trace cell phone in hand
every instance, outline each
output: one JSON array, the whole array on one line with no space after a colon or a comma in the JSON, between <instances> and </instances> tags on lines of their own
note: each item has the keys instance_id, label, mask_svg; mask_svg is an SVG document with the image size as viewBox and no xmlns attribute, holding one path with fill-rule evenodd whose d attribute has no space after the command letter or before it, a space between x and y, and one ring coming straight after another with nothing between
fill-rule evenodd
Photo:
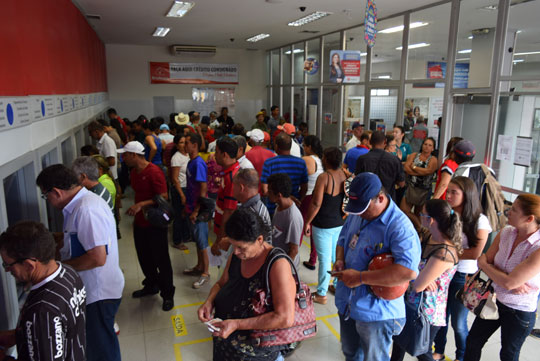
<instances>
[{"instance_id":1,"label":"cell phone in hand","mask_svg":"<svg viewBox=\"0 0 540 361\"><path fill-rule=\"evenodd\" d=\"M336 271L328 271L326 272L333 276L337 273L339 272Z\"/></svg>"},{"instance_id":2,"label":"cell phone in hand","mask_svg":"<svg viewBox=\"0 0 540 361\"><path fill-rule=\"evenodd\" d=\"M211 320L204 323L207 327L210 332L219 332L220 330L220 328L213 325L213 323L219 322L223 321L219 318L215 318Z\"/></svg>"}]
</instances>

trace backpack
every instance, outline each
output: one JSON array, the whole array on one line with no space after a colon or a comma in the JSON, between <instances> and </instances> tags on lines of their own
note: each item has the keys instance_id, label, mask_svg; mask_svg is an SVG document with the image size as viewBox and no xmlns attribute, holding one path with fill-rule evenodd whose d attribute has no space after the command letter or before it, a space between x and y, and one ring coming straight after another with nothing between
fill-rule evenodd
<instances>
[{"instance_id":1,"label":"backpack","mask_svg":"<svg viewBox=\"0 0 540 361\"><path fill-rule=\"evenodd\" d=\"M482 163L481 169L484 176L484 180L479 190L481 203L485 214L489 221L493 231L498 231L507 225L507 219L505 212L508 207L502 192L501 186L487 166Z\"/></svg>"}]
</instances>

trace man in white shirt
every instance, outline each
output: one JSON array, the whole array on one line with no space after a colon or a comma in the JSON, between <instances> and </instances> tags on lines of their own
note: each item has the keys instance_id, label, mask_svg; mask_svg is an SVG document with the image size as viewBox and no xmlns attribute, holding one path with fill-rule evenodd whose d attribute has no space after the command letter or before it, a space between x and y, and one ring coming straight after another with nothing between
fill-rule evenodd
<instances>
[{"instance_id":1,"label":"man in white shirt","mask_svg":"<svg viewBox=\"0 0 540 361\"><path fill-rule=\"evenodd\" d=\"M88 126L89 135L94 139L97 140L96 146L100 153L107 161L114 179L116 180L118 179L117 166L117 148L115 143L113 139L106 134L104 126L97 121L92 121Z\"/></svg>"},{"instance_id":2,"label":"man in white shirt","mask_svg":"<svg viewBox=\"0 0 540 361\"><path fill-rule=\"evenodd\" d=\"M353 134L352 138L347 142L345 146L346 150L347 151L357 146L361 145L361 134L362 136L364 126L358 122L354 122L352 126L352 130Z\"/></svg>"},{"instance_id":3,"label":"man in white shirt","mask_svg":"<svg viewBox=\"0 0 540 361\"><path fill-rule=\"evenodd\" d=\"M254 169L254 167L250 160L245 156L245 150L247 146L247 142L245 138L245 137L238 135L233 138L233 139L236 143L238 146L238 151L237 156L236 158L240 166L240 169Z\"/></svg>"},{"instance_id":4,"label":"man in white shirt","mask_svg":"<svg viewBox=\"0 0 540 361\"><path fill-rule=\"evenodd\" d=\"M172 142L174 138L175 137L171 134L170 133L170 129L168 125L166 124L161 124L159 130L160 130L160 134L157 136L161 139L164 140L166 144L168 144Z\"/></svg>"},{"instance_id":5,"label":"man in white shirt","mask_svg":"<svg viewBox=\"0 0 540 361\"><path fill-rule=\"evenodd\" d=\"M296 130L295 126L293 124L289 123L285 123L285 124L277 126L277 129L282 131L290 136L292 141L291 144L290 155L298 157L302 156L300 147L295 138Z\"/></svg>"}]
</instances>

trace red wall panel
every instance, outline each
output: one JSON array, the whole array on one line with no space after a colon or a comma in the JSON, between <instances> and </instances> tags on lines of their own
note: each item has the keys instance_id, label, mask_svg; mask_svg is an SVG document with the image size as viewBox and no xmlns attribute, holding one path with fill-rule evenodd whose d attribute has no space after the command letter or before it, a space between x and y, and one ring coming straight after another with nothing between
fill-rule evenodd
<instances>
[{"instance_id":1,"label":"red wall panel","mask_svg":"<svg viewBox=\"0 0 540 361\"><path fill-rule=\"evenodd\" d=\"M105 52L104 45L79 11L70 0L25 0L2 0L2 11L0 11L0 44L1 48L0 65L0 96L22 96L34 94L71 94L107 91Z\"/></svg>"}]
</instances>

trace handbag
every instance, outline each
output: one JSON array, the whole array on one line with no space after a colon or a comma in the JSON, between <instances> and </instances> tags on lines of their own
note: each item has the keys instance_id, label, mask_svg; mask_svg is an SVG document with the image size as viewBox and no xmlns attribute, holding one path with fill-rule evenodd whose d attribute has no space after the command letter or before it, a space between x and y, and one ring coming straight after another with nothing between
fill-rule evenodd
<instances>
[{"instance_id":1,"label":"handbag","mask_svg":"<svg viewBox=\"0 0 540 361\"><path fill-rule=\"evenodd\" d=\"M279 258L283 258L287 259L291 266L296 285L295 306L295 313L294 322L292 326L288 328L265 330L252 330L250 337L253 345L260 347L283 346L284 349L295 347L298 342L315 336L317 332L316 318L313 302L309 288L305 283L299 281L298 273L290 257L278 248L273 248L269 253L266 260L265 283L261 289L257 290L250 306L255 316L269 312L273 309L269 279L269 275L272 264Z\"/></svg>"},{"instance_id":2,"label":"handbag","mask_svg":"<svg viewBox=\"0 0 540 361\"><path fill-rule=\"evenodd\" d=\"M163 228L167 228L173 220L175 216L175 212L172 206L161 195L157 195L153 197L154 205L147 207L143 208L143 213L146 220L152 225L156 227Z\"/></svg>"},{"instance_id":3,"label":"handbag","mask_svg":"<svg viewBox=\"0 0 540 361\"><path fill-rule=\"evenodd\" d=\"M428 352L430 348L430 323L422 308L424 292L420 292L421 296L418 305L416 305L410 302L407 296L405 301L406 311L406 323L401 333L393 339L400 345L400 347L413 356L417 356Z\"/></svg>"},{"instance_id":4,"label":"handbag","mask_svg":"<svg viewBox=\"0 0 540 361\"><path fill-rule=\"evenodd\" d=\"M474 313L477 316L486 320L495 320L499 318L498 311L498 307L496 303L496 294L493 288L491 279L483 280L480 276L481 270L479 269L474 275L468 278L463 288L456 293L456 297L463 302L464 306Z\"/></svg>"}]
</instances>

